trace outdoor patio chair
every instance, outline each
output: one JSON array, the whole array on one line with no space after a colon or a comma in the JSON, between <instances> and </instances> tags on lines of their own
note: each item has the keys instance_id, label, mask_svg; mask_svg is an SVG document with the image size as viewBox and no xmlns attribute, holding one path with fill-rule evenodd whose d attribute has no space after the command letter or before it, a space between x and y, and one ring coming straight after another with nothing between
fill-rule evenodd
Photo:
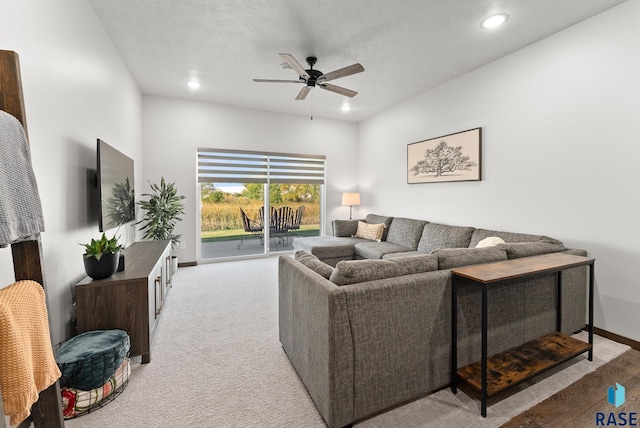
<instances>
[{"instance_id":1,"label":"outdoor patio chair","mask_svg":"<svg viewBox=\"0 0 640 428\"><path fill-rule=\"evenodd\" d=\"M290 221L293 211L290 207L285 207L275 210L271 216L270 228L269 232L271 238L276 238L276 249L277 247L277 240L281 240L284 248L285 244L285 239L289 239L286 236L290 223Z\"/></svg>"},{"instance_id":2,"label":"outdoor patio chair","mask_svg":"<svg viewBox=\"0 0 640 428\"><path fill-rule=\"evenodd\" d=\"M301 221L305 210L305 206L301 205L302 206L299 206L295 212L293 222L289 229L295 231L299 230L301 225Z\"/></svg>"},{"instance_id":3,"label":"outdoor patio chair","mask_svg":"<svg viewBox=\"0 0 640 428\"><path fill-rule=\"evenodd\" d=\"M242 208L239 208L241 215L244 231L244 232L252 234L248 236L244 234L238 246L238 251L246 239L257 237L262 243L263 235L263 216L260 216L260 221L256 221L248 217Z\"/></svg>"}]
</instances>

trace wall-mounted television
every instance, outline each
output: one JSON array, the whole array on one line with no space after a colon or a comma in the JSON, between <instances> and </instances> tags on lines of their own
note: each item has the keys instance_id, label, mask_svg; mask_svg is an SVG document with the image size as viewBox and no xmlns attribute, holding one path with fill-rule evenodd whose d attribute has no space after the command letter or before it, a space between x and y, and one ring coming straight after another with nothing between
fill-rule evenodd
<instances>
[{"instance_id":1,"label":"wall-mounted television","mask_svg":"<svg viewBox=\"0 0 640 428\"><path fill-rule=\"evenodd\" d=\"M134 160L98 138L97 143L97 174L99 201L99 228L101 232L135 220L134 164Z\"/></svg>"}]
</instances>

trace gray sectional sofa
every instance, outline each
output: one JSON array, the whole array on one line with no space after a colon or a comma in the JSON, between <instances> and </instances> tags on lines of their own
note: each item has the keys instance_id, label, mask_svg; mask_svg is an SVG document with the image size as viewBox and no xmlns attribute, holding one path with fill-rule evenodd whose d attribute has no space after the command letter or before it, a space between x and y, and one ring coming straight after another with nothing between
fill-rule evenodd
<instances>
[{"instance_id":1,"label":"gray sectional sofa","mask_svg":"<svg viewBox=\"0 0 640 428\"><path fill-rule=\"evenodd\" d=\"M328 426L341 427L428 394L449 385L451 357L451 268L559 251L585 256L587 251L565 248L561 241L544 236L445 225L419 220L369 215L363 221L370 224L385 223L385 232L380 242L354 237L358 220L334 221L334 236L297 238L293 242L295 257L281 256L279 262L279 335L283 348ZM555 274L545 274L519 283L515 286L501 285L489 290L489 355L523 343L555 330L556 311ZM480 358L480 328L479 287L464 283L460 288L458 303L458 365L463 366ZM563 271L562 304L562 332L574 333L585 327L587 268L580 267ZM500 237L506 243L476 249L478 243L487 237Z\"/></svg>"}]
</instances>

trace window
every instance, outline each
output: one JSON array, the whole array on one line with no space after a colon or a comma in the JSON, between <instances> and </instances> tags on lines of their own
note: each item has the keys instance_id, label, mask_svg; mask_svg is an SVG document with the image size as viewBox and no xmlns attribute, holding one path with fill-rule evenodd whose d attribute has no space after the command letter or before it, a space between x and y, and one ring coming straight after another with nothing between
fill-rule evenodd
<instances>
[{"instance_id":1,"label":"window","mask_svg":"<svg viewBox=\"0 0 640 428\"><path fill-rule=\"evenodd\" d=\"M311 236L320 234L322 193L325 177L325 156L199 148L198 153L198 179L201 190L201 259L206 259L268 253L274 251L292 250L291 242L295 236Z\"/></svg>"}]
</instances>

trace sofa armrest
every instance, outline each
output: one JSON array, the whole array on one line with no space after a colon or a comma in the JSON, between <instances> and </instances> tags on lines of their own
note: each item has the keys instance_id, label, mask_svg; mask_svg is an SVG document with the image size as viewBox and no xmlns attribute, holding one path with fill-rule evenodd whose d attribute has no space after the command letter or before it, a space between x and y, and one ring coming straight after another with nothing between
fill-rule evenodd
<instances>
[{"instance_id":1,"label":"sofa armrest","mask_svg":"<svg viewBox=\"0 0 640 428\"><path fill-rule=\"evenodd\" d=\"M451 318L451 276L449 271L433 271L342 286L346 294L354 348L354 416L357 420L424 395L448 384L450 380Z\"/></svg>"},{"instance_id":2,"label":"sofa armrest","mask_svg":"<svg viewBox=\"0 0 640 428\"><path fill-rule=\"evenodd\" d=\"M344 292L337 286L290 257L280 256L279 261L279 333L280 341L288 357L324 419L329 427L341 427L353 422L353 347Z\"/></svg>"}]
</instances>

